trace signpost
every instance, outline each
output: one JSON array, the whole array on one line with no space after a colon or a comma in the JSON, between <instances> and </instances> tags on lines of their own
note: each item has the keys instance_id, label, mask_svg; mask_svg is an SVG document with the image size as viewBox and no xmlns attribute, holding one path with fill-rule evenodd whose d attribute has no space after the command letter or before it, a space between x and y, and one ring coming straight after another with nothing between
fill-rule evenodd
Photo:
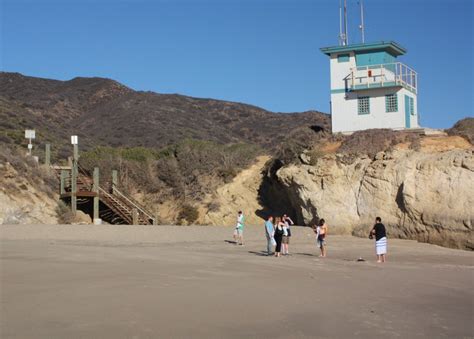
<instances>
[{"instance_id":1,"label":"signpost","mask_svg":"<svg viewBox=\"0 0 474 339\"><path fill-rule=\"evenodd\" d=\"M99 168L95 166L93 174L93 191L95 194L93 200L93 221L94 225L101 224L101 221L99 217Z\"/></svg>"},{"instance_id":2,"label":"signpost","mask_svg":"<svg viewBox=\"0 0 474 339\"><path fill-rule=\"evenodd\" d=\"M31 155L33 146L32 143L32 139L35 139L35 130L25 130L25 138L29 140L28 147L28 155Z\"/></svg>"},{"instance_id":3,"label":"signpost","mask_svg":"<svg viewBox=\"0 0 474 339\"><path fill-rule=\"evenodd\" d=\"M73 162L71 170L71 204L71 208L73 215L76 215L77 207L77 188L78 166L78 138L76 135L72 135L74 136L71 136L71 143L73 146Z\"/></svg>"},{"instance_id":4,"label":"signpost","mask_svg":"<svg viewBox=\"0 0 474 339\"><path fill-rule=\"evenodd\" d=\"M51 152L51 146L48 142L46 145L45 143L45 165L49 171L50 166Z\"/></svg>"}]
</instances>

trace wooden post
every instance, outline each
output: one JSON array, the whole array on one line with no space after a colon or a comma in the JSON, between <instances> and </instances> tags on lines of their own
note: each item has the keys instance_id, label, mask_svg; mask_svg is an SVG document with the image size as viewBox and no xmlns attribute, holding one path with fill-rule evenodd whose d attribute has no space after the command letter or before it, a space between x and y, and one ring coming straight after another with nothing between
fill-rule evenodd
<instances>
[{"instance_id":1,"label":"wooden post","mask_svg":"<svg viewBox=\"0 0 474 339\"><path fill-rule=\"evenodd\" d=\"M132 211L132 224L134 225L138 225L139 221L138 223L138 212L136 208L133 208Z\"/></svg>"},{"instance_id":2,"label":"wooden post","mask_svg":"<svg viewBox=\"0 0 474 339\"><path fill-rule=\"evenodd\" d=\"M73 161L72 172L71 193L71 206L72 212L75 216L77 209L77 188L78 166L78 145L74 143L73 148L74 148L73 153Z\"/></svg>"},{"instance_id":3,"label":"wooden post","mask_svg":"<svg viewBox=\"0 0 474 339\"><path fill-rule=\"evenodd\" d=\"M93 191L95 195L93 199L93 218L94 224L98 218L99 220L99 168L95 166L93 174Z\"/></svg>"},{"instance_id":4,"label":"wooden post","mask_svg":"<svg viewBox=\"0 0 474 339\"><path fill-rule=\"evenodd\" d=\"M117 189L118 183L118 174L117 170L112 170L112 194L114 194L116 187Z\"/></svg>"},{"instance_id":5,"label":"wooden post","mask_svg":"<svg viewBox=\"0 0 474 339\"><path fill-rule=\"evenodd\" d=\"M64 170L61 170L60 179L60 194L62 194L66 193L66 189L65 191L66 185L66 179L67 179L69 175L68 171Z\"/></svg>"},{"instance_id":6,"label":"wooden post","mask_svg":"<svg viewBox=\"0 0 474 339\"><path fill-rule=\"evenodd\" d=\"M49 144L45 144L45 166L46 164L48 171L50 167L51 151L50 144L48 143Z\"/></svg>"}]
</instances>

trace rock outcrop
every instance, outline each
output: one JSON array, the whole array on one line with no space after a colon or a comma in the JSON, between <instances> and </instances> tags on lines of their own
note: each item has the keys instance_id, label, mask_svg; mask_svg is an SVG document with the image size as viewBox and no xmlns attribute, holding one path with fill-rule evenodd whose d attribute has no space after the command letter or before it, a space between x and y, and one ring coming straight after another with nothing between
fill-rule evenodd
<instances>
[{"instance_id":1,"label":"rock outcrop","mask_svg":"<svg viewBox=\"0 0 474 339\"><path fill-rule=\"evenodd\" d=\"M204 206L200 208L200 223L208 225L235 225L236 221L237 213L240 209L244 212L246 225L259 225L263 223L262 219L258 216L263 209L263 207L258 199L258 191L261 184L262 176L262 172L266 163L270 158L267 156L259 156L254 163L248 168L243 170L229 183L225 184L217 189L214 193L206 197Z\"/></svg>"},{"instance_id":2,"label":"rock outcrop","mask_svg":"<svg viewBox=\"0 0 474 339\"><path fill-rule=\"evenodd\" d=\"M37 169L34 175L35 181L31 180L31 176L26 176L11 164L7 162L0 161L0 224L57 224L58 222L56 210L58 198L43 181L38 174L41 169Z\"/></svg>"},{"instance_id":3,"label":"rock outcrop","mask_svg":"<svg viewBox=\"0 0 474 339\"><path fill-rule=\"evenodd\" d=\"M456 147L451 147L452 142L445 143L445 147L441 147L440 139L426 139L417 151L399 145L391 150L377 153L374 157L360 156L348 162L344 160L344 155L335 153L323 155L318 159L306 159L308 155L302 158L305 164L283 166L276 173L276 178L283 187L290 199L292 208L297 214L299 223L309 224L319 218L325 218L331 227L332 233L341 233L367 236L376 216L381 216L391 237L407 238L456 248L473 249L474 203L474 150L469 143L455 139Z\"/></svg>"}]
</instances>

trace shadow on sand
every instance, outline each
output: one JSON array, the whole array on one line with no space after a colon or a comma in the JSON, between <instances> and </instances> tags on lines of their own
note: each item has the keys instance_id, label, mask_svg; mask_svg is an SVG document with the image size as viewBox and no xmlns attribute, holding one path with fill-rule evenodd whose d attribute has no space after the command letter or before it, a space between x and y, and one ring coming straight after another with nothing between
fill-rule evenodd
<instances>
[{"instance_id":1,"label":"shadow on sand","mask_svg":"<svg viewBox=\"0 0 474 339\"><path fill-rule=\"evenodd\" d=\"M313 257L319 257L319 255L308 253L293 253L296 255L306 256Z\"/></svg>"},{"instance_id":2,"label":"shadow on sand","mask_svg":"<svg viewBox=\"0 0 474 339\"><path fill-rule=\"evenodd\" d=\"M248 253L253 254L259 256L269 256L267 252L265 251L248 251Z\"/></svg>"}]
</instances>

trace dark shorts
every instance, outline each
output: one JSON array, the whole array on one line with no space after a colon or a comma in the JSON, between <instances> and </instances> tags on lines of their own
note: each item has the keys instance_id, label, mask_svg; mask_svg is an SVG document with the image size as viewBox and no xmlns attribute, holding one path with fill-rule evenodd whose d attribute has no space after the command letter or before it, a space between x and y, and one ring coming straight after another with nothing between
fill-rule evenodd
<instances>
[{"instance_id":1,"label":"dark shorts","mask_svg":"<svg viewBox=\"0 0 474 339\"><path fill-rule=\"evenodd\" d=\"M282 236L282 243L285 244L289 244L290 238L289 236Z\"/></svg>"},{"instance_id":2,"label":"dark shorts","mask_svg":"<svg viewBox=\"0 0 474 339\"><path fill-rule=\"evenodd\" d=\"M318 236L316 240L317 246L320 248L326 245L325 236Z\"/></svg>"}]
</instances>

